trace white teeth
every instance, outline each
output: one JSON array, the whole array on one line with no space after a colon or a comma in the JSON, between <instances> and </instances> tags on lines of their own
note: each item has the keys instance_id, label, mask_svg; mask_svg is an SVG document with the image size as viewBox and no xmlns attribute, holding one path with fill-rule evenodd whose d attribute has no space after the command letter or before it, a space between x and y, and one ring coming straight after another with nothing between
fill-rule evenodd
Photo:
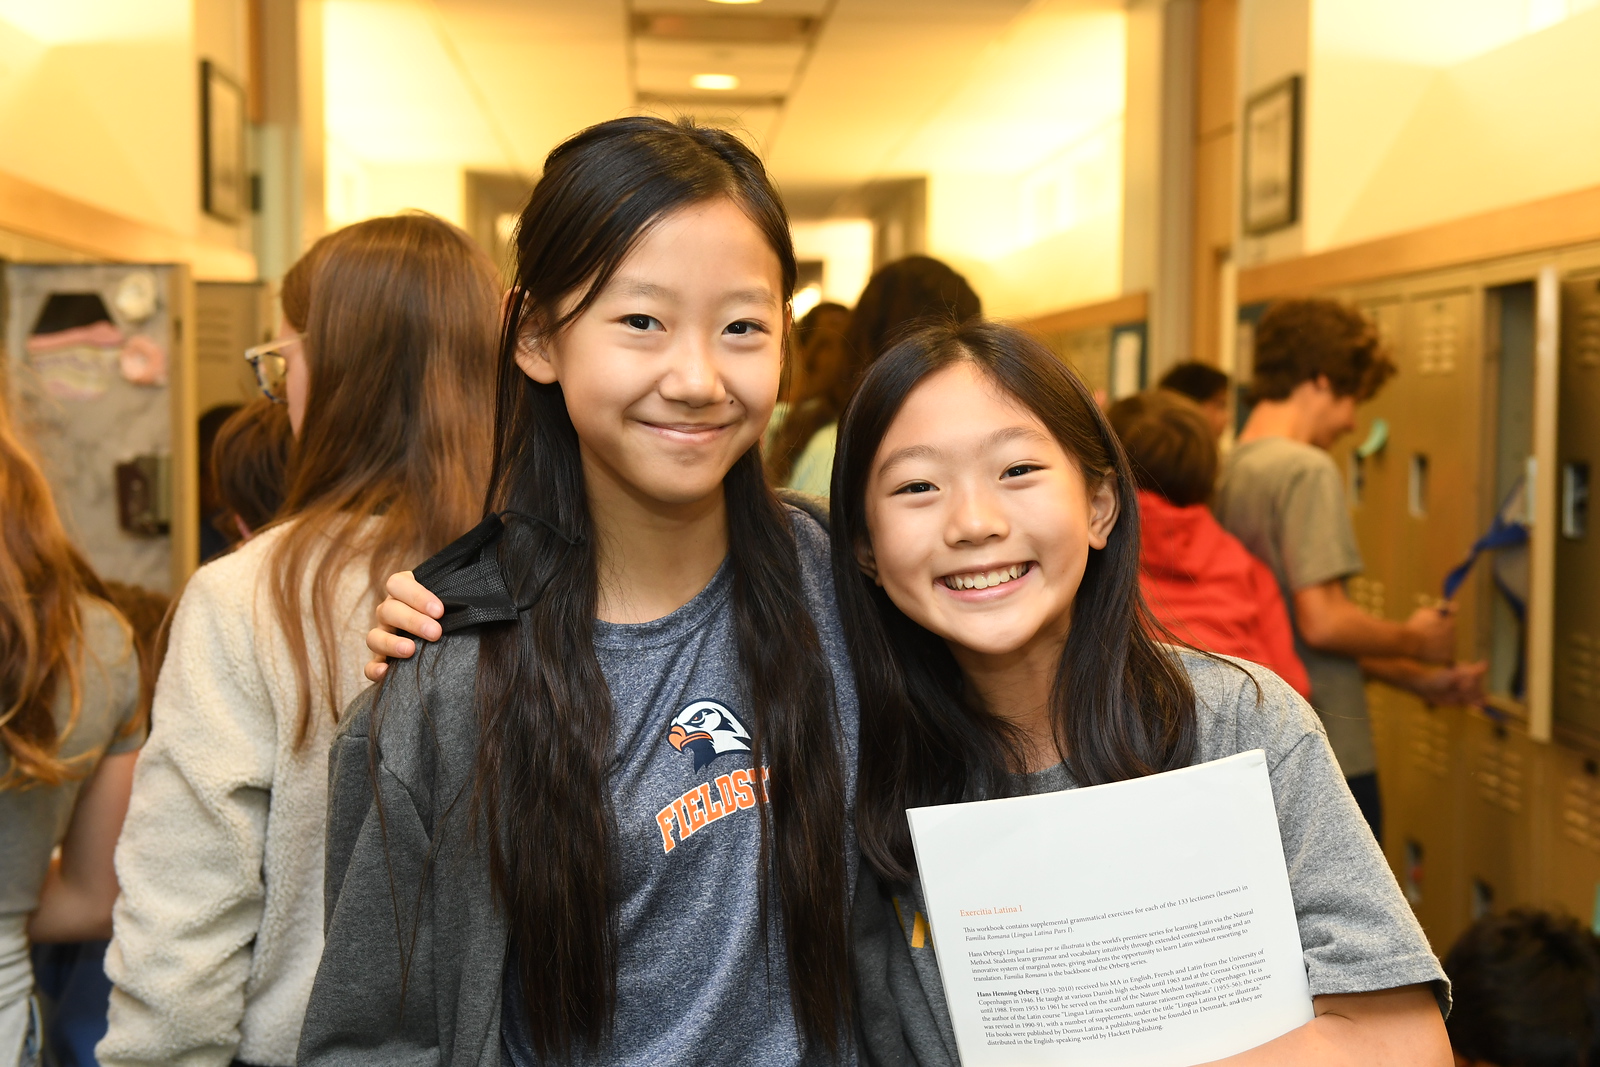
<instances>
[{"instance_id":1,"label":"white teeth","mask_svg":"<svg viewBox=\"0 0 1600 1067\"><path fill-rule=\"evenodd\" d=\"M949 576L943 579L947 587L954 589L984 589L1006 583L1020 577L1027 569L1027 564L1016 564L1004 569Z\"/></svg>"}]
</instances>

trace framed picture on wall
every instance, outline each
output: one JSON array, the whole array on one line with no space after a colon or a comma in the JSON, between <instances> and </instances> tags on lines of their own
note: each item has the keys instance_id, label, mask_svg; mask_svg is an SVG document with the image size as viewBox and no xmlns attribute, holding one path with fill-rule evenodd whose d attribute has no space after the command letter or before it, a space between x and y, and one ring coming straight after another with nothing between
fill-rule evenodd
<instances>
[{"instance_id":1,"label":"framed picture on wall","mask_svg":"<svg viewBox=\"0 0 1600 1067\"><path fill-rule=\"evenodd\" d=\"M241 85L208 61L201 61L201 186L203 211L226 222L239 222L248 207L248 184L244 148L245 98Z\"/></svg>"},{"instance_id":2,"label":"framed picture on wall","mask_svg":"<svg viewBox=\"0 0 1600 1067\"><path fill-rule=\"evenodd\" d=\"M1250 97L1244 108L1242 228L1246 234L1263 234L1289 226L1298 221L1300 193L1301 78L1296 74Z\"/></svg>"}]
</instances>

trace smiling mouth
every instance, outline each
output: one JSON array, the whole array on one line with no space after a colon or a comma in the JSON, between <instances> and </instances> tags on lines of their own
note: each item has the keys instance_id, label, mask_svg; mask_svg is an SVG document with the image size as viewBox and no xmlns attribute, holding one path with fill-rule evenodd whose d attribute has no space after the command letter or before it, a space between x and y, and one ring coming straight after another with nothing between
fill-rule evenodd
<instances>
[{"instance_id":1,"label":"smiling mouth","mask_svg":"<svg viewBox=\"0 0 1600 1067\"><path fill-rule=\"evenodd\" d=\"M729 429L731 424L679 424L656 422L641 420L645 426L655 430L688 436L705 436Z\"/></svg>"},{"instance_id":2,"label":"smiling mouth","mask_svg":"<svg viewBox=\"0 0 1600 1067\"><path fill-rule=\"evenodd\" d=\"M1033 565L1030 561L992 570L968 572L946 576L939 579L947 588L954 590L980 590L1006 584L1019 578L1028 573Z\"/></svg>"}]
</instances>

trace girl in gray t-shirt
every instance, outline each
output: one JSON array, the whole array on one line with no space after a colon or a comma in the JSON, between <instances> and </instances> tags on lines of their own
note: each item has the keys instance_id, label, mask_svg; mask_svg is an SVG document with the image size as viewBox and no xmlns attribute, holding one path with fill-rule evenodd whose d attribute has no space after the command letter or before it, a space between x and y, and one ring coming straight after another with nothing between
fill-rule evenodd
<instances>
[{"instance_id":1,"label":"girl in gray t-shirt","mask_svg":"<svg viewBox=\"0 0 1600 1067\"><path fill-rule=\"evenodd\" d=\"M842 422L832 490L834 573L863 715L857 822L864 858L854 929L865 1048L872 1061L932 1066L959 1062L938 972L905 812L909 808L1126 780L1258 748L1266 753L1316 1019L1228 1063L1449 1064L1450 1055L1438 1004L1448 1001L1443 974L1348 792L1318 720L1300 697L1266 669L1167 645L1139 595L1135 482L1114 434L1083 384L1039 343L1006 326L933 326L896 344L868 370Z\"/></svg>"},{"instance_id":2,"label":"girl in gray t-shirt","mask_svg":"<svg viewBox=\"0 0 1600 1067\"><path fill-rule=\"evenodd\" d=\"M84 941L109 937L112 905L118 891L111 856L129 795L135 751L143 740L139 668L129 628L63 530L43 474L11 432L4 404L0 404L0 671L0 1067L34 1063L41 1039L29 953L30 941Z\"/></svg>"}]
</instances>

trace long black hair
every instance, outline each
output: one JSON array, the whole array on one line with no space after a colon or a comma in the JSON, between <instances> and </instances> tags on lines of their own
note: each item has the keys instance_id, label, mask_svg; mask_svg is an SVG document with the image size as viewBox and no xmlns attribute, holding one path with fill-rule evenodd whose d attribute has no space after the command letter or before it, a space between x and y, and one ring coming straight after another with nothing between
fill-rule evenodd
<instances>
[{"instance_id":1,"label":"long black hair","mask_svg":"<svg viewBox=\"0 0 1600 1067\"><path fill-rule=\"evenodd\" d=\"M518 603L534 602L517 620L484 630L476 684L481 734L476 797L488 832L491 882L509 925L531 1041L541 1058L563 1059L608 1037L616 1002L618 888L609 770L614 760L611 696L592 644L598 581L595 540L575 430L559 385L532 382L514 362L523 337L553 338L590 307L631 249L664 215L723 196L738 205L762 232L780 262L785 302L793 291L797 270L786 214L758 158L734 136L717 130L635 116L586 128L554 150L520 220L515 244L517 265L502 341L489 504L537 519L510 523L499 549L500 566ZM762 929L770 899L782 917L793 1011L801 1037L836 1054L850 1019L844 781L831 673L803 596L797 549L787 515L763 480L758 448L752 446L725 476L737 648L752 732L752 766L770 769L770 800L760 810Z\"/></svg>"},{"instance_id":2,"label":"long black hair","mask_svg":"<svg viewBox=\"0 0 1600 1067\"><path fill-rule=\"evenodd\" d=\"M868 369L841 422L832 482L833 570L863 713L857 825L864 856L890 882L904 882L916 873L906 809L1001 796L1014 792L1013 775L1025 768L1016 730L975 702L945 641L908 618L858 567L856 547L870 542L865 515L865 489L880 443L910 393L928 375L966 361L1038 417L1079 468L1091 493L1112 480L1120 512L1104 549L1090 551L1049 703L1056 743L1074 780L1087 785L1128 779L1189 765L1195 753L1197 726L1192 687L1180 662L1154 638L1162 632L1140 595L1137 489L1127 460L1107 420L1080 379L1037 341L1014 327L971 322L925 328L895 344Z\"/></svg>"}]
</instances>

